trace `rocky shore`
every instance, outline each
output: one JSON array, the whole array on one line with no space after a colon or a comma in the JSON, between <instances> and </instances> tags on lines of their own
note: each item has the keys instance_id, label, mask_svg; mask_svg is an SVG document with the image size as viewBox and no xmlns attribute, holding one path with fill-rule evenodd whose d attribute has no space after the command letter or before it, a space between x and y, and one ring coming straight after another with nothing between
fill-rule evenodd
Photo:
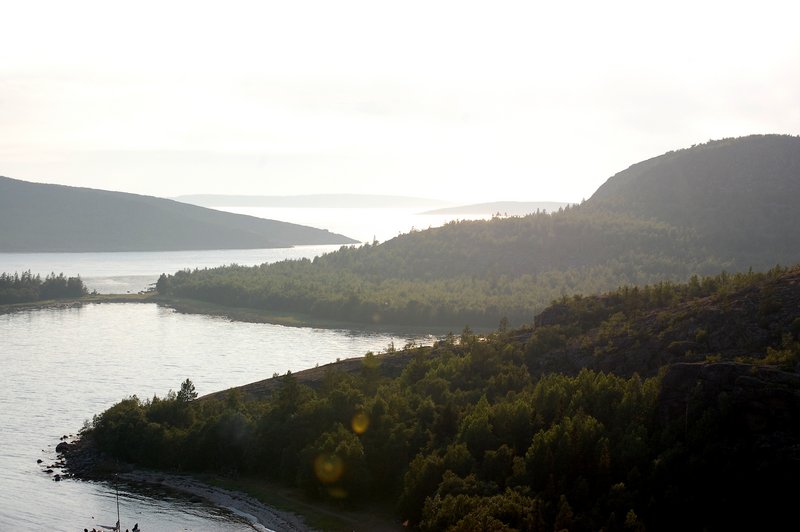
<instances>
[{"instance_id":1,"label":"rocky shore","mask_svg":"<svg viewBox=\"0 0 800 532\"><path fill-rule=\"evenodd\" d=\"M276 530L283 531L312 531L300 517L294 514L269 507L253 497L242 493L206 484L190 476L135 469L131 464L122 463L99 451L89 438L79 438L73 441L63 438L56 448L59 458L57 465L63 468L63 472L54 476L54 480L58 481L67 478L73 478L83 480L111 480L115 478L122 481L166 488L208 501L212 505L229 510L235 514L248 520L255 530L264 531Z\"/></svg>"}]
</instances>

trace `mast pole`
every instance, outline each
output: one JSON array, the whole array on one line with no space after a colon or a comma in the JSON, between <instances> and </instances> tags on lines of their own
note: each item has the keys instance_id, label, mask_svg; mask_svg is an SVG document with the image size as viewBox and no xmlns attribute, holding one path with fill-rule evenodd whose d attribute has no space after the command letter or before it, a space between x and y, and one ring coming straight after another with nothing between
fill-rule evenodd
<instances>
[{"instance_id":1,"label":"mast pole","mask_svg":"<svg viewBox=\"0 0 800 532\"><path fill-rule=\"evenodd\" d=\"M116 501L118 518L116 524L116 526L117 532L120 532L121 528L120 523L119 499L118 485L117 480L117 476L115 473L115 481L116 497Z\"/></svg>"}]
</instances>

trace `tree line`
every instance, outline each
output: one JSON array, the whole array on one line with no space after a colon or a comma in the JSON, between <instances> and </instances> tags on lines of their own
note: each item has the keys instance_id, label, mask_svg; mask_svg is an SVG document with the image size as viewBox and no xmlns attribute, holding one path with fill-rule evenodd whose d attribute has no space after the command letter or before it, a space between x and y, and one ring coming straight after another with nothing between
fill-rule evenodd
<instances>
[{"instance_id":1,"label":"tree line","mask_svg":"<svg viewBox=\"0 0 800 532\"><path fill-rule=\"evenodd\" d=\"M293 312L319 317L365 323L493 326L504 316L513 326L529 322L537 312L562 295L597 293L626 285L640 285L665 280L683 281L695 274L708 274L722 270L727 263L709 255L700 247L691 231L679 230L668 225L605 212L588 212L576 206L555 213L479 221L453 222L442 227L400 236L387 242L346 248L313 259L291 260L251 267L235 265L163 275L157 286L159 293L168 297L188 298L229 306Z\"/></svg>"},{"instance_id":2,"label":"tree line","mask_svg":"<svg viewBox=\"0 0 800 532\"><path fill-rule=\"evenodd\" d=\"M80 277L67 277L62 274L49 273L43 280L39 274L33 275L29 270L20 274L15 272L14 274L4 273L0 274L0 304L11 304L53 299L70 298L77 298L87 295L88 291Z\"/></svg>"}]
</instances>

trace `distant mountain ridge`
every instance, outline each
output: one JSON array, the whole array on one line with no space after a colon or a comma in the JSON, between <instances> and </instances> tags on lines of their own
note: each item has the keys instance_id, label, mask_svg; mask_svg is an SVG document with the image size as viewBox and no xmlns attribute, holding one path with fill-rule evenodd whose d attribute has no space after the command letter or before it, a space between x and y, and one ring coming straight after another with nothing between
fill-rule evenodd
<instances>
[{"instance_id":1,"label":"distant mountain ridge","mask_svg":"<svg viewBox=\"0 0 800 532\"><path fill-rule=\"evenodd\" d=\"M345 236L306 226L217 211L161 198L112 191L27 182L0 176L0 252L78 252L101 251L146 251L273 248L300 245L349 244L357 242Z\"/></svg>"},{"instance_id":2,"label":"distant mountain ridge","mask_svg":"<svg viewBox=\"0 0 800 532\"><path fill-rule=\"evenodd\" d=\"M317 194L282 196L244 195L197 194L193 195L184 195L172 198L176 201L208 207L231 207L235 206L246 207L317 208L435 208L453 205L452 203L435 199L404 196L360 194Z\"/></svg>"}]
</instances>

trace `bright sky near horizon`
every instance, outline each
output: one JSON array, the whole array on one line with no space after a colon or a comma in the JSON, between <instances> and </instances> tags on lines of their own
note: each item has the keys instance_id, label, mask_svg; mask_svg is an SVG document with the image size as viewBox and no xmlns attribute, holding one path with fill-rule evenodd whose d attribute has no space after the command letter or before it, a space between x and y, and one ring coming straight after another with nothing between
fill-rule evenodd
<instances>
[{"instance_id":1,"label":"bright sky near horizon","mask_svg":"<svg viewBox=\"0 0 800 532\"><path fill-rule=\"evenodd\" d=\"M180 2L0 1L0 175L27 180L165 196L198 193L281 195L334 192L423 196L457 201L526 200L579 201L590 196L608 177L641 160L712 139L759 133L800 134L800 4L790 1L555 2L329 1Z\"/></svg>"}]
</instances>

